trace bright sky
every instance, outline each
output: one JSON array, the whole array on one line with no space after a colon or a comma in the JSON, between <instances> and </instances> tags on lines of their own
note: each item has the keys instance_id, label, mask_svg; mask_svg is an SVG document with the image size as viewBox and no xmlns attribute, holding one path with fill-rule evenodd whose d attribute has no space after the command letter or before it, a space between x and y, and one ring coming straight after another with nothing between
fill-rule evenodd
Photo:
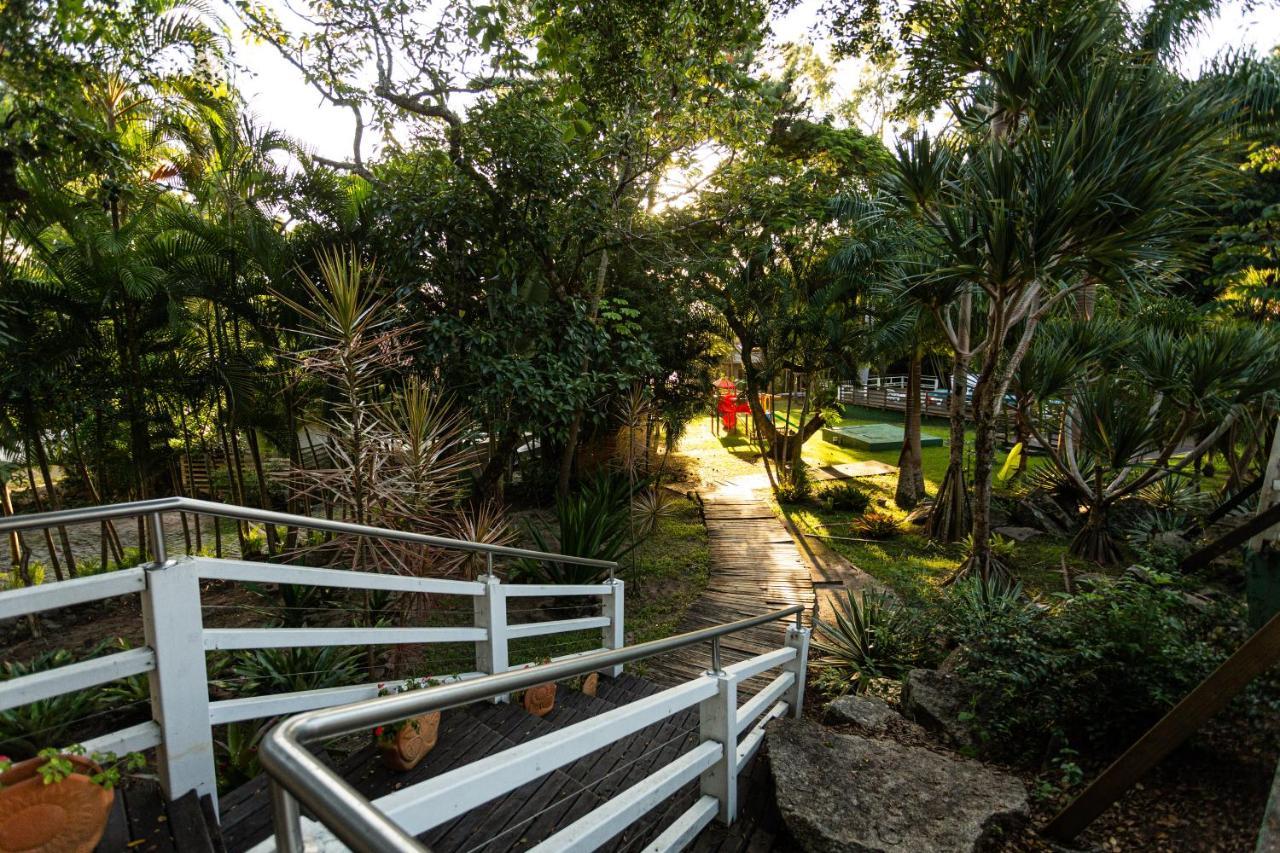
<instances>
[{"instance_id":1,"label":"bright sky","mask_svg":"<svg viewBox=\"0 0 1280 853\"><path fill-rule=\"evenodd\" d=\"M353 124L349 112L328 106L302 79L299 73L278 56L270 46L242 44L237 47L239 60L249 71L238 80L252 110L264 121L288 133L318 154L335 159L349 159ZM1280 14L1273 5L1246 12L1241 0L1230 0L1223 5L1221 13L1182 61L1183 73L1194 76L1208 59L1228 49L1254 49L1262 53L1280 44ZM817 12L822 0L802 0L794 10L774 25L779 41L822 41ZM856 74L857 63L847 62L840 65L838 91L848 91ZM365 156L373 153L366 142Z\"/></svg>"}]
</instances>

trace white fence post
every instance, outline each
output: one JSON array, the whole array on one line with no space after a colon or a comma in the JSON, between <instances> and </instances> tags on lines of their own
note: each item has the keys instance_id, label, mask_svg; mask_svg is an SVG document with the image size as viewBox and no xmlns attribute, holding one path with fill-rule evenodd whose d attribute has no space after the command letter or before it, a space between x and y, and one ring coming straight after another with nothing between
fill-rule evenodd
<instances>
[{"instance_id":1,"label":"white fence post","mask_svg":"<svg viewBox=\"0 0 1280 853\"><path fill-rule=\"evenodd\" d=\"M624 596L624 582L612 577L609 582L613 592L607 596L602 596L601 607L603 616L610 618L610 624L602 629L602 646L607 649L619 649L625 647ZM622 674L623 666L619 664L605 670L606 674L615 678Z\"/></svg>"},{"instance_id":2,"label":"white fence post","mask_svg":"<svg viewBox=\"0 0 1280 853\"><path fill-rule=\"evenodd\" d=\"M491 573L476 580L484 584L485 590L483 594L474 598L474 612L475 626L487 629L487 640L476 641L476 664L479 671L492 674L508 671L509 664L506 601L505 592L498 578ZM494 700L506 702L509 697L502 696Z\"/></svg>"},{"instance_id":3,"label":"white fence post","mask_svg":"<svg viewBox=\"0 0 1280 853\"><path fill-rule=\"evenodd\" d=\"M151 563L146 570L146 587L142 596L145 640L156 656L156 668L148 675L153 718L161 730L161 743L157 751L160 779L165 795L172 800L194 789L198 796L211 795L216 809L217 791L209 706L198 569L195 561Z\"/></svg>"},{"instance_id":4,"label":"white fence post","mask_svg":"<svg viewBox=\"0 0 1280 853\"><path fill-rule=\"evenodd\" d=\"M722 743L723 751L719 760L702 773L700 780L701 794L715 797L719 803L718 820L725 825L733 824L737 813L737 681L735 676L725 672L720 666L719 637L713 640L713 666L707 675L717 679L718 693L700 702L700 743L710 740Z\"/></svg>"},{"instance_id":5,"label":"white fence post","mask_svg":"<svg viewBox=\"0 0 1280 853\"><path fill-rule=\"evenodd\" d=\"M792 672L795 677L794 685L785 693L785 699L790 706L793 718L801 718L806 683L807 657L811 631L801 625L797 624L788 627L786 634L785 645L796 649L797 653L796 658L782 666L782 670Z\"/></svg>"}]
</instances>

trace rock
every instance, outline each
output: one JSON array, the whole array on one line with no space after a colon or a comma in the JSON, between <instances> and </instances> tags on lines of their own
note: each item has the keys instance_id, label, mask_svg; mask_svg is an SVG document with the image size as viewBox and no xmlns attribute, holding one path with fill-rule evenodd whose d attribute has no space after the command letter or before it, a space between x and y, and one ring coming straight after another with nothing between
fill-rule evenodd
<instances>
[{"instance_id":1,"label":"rock","mask_svg":"<svg viewBox=\"0 0 1280 853\"><path fill-rule=\"evenodd\" d=\"M926 502L921 504L914 509L905 517L904 521L906 524L919 526L927 523L931 515L933 508L933 502Z\"/></svg>"},{"instance_id":2,"label":"rock","mask_svg":"<svg viewBox=\"0 0 1280 853\"><path fill-rule=\"evenodd\" d=\"M1024 542L1042 534L1042 531L1030 527L1009 525L994 528L993 532L1000 535L1018 542Z\"/></svg>"},{"instance_id":3,"label":"rock","mask_svg":"<svg viewBox=\"0 0 1280 853\"><path fill-rule=\"evenodd\" d=\"M1052 535L1065 535L1074 529L1075 524L1059 505L1045 494L1030 494L1018 502L1017 508L1020 521L1029 526L1033 525L1039 529Z\"/></svg>"},{"instance_id":4,"label":"rock","mask_svg":"<svg viewBox=\"0 0 1280 853\"><path fill-rule=\"evenodd\" d=\"M826 711L826 720L830 722L852 724L871 734L883 734L894 719L901 719L900 715L883 700L873 697L849 694L840 697L831 702Z\"/></svg>"},{"instance_id":5,"label":"rock","mask_svg":"<svg viewBox=\"0 0 1280 853\"><path fill-rule=\"evenodd\" d=\"M1140 582L1149 584L1152 583L1151 573L1149 569L1140 565L1130 565L1124 570L1122 574Z\"/></svg>"},{"instance_id":6,"label":"rock","mask_svg":"<svg viewBox=\"0 0 1280 853\"><path fill-rule=\"evenodd\" d=\"M963 748L975 746L975 740L967 724L960 719L960 715L970 708L970 694L963 681L957 675L932 670L912 669L904 681L900 700L904 715L930 730L943 735L952 745Z\"/></svg>"},{"instance_id":7,"label":"rock","mask_svg":"<svg viewBox=\"0 0 1280 853\"><path fill-rule=\"evenodd\" d=\"M838 734L806 720L779 719L768 724L766 739L779 809L794 839L808 853L917 853L921 851L973 851L989 843L998 833L1015 827L1028 817L1026 788L1014 777L991 770L979 762L885 740Z\"/></svg>"},{"instance_id":8,"label":"rock","mask_svg":"<svg viewBox=\"0 0 1280 853\"><path fill-rule=\"evenodd\" d=\"M937 671L941 673L954 673L964 661L965 656L963 647L956 647L949 652L937 666Z\"/></svg>"}]
</instances>

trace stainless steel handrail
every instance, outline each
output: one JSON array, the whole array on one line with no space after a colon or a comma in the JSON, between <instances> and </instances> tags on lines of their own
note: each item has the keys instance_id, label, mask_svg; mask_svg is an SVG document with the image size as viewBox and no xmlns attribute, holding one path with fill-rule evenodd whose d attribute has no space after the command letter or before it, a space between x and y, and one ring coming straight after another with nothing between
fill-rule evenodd
<instances>
[{"instance_id":1,"label":"stainless steel handrail","mask_svg":"<svg viewBox=\"0 0 1280 853\"><path fill-rule=\"evenodd\" d=\"M297 801L307 806L342 842L359 853L390 851L418 853L427 849L382 813L372 803L308 751L304 745L323 739L353 733L431 712L459 706L657 655L792 616L799 626L804 605L795 605L762 615L614 650L608 650L529 668L302 713L279 723L263 738L258 756L273 782L272 796L278 853L302 851Z\"/></svg>"},{"instance_id":2,"label":"stainless steel handrail","mask_svg":"<svg viewBox=\"0 0 1280 853\"><path fill-rule=\"evenodd\" d=\"M616 570L618 566L616 562L450 538L390 529L183 497L176 496L147 500L19 515L0 518L0 533L163 513L178 512L305 528L343 534L364 536L512 558L532 559Z\"/></svg>"}]
</instances>

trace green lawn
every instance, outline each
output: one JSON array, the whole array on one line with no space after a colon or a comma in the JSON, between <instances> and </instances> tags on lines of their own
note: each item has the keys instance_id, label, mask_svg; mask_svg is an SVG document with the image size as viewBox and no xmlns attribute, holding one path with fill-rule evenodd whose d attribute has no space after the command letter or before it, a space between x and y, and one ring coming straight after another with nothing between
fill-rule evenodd
<instances>
[{"instance_id":1,"label":"green lawn","mask_svg":"<svg viewBox=\"0 0 1280 853\"><path fill-rule=\"evenodd\" d=\"M859 542L826 537L822 541L854 564L907 598L930 594L951 574L965 556L962 544L944 546L931 542L914 528L905 529L902 537L886 542ZM1017 573L1026 586L1033 591L1061 590L1061 562L1066 553L1067 541L1043 536L1018 546ZM826 510L815 504L782 508L801 531L828 537L856 537L851 513ZM900 450L866 451L835 445L822 439L820 432L806 443L803 458L811 468L873 459L896 467ZM900 519L908 514L893 503L897 475L883 475L852 480L872 496L872 510ZM945 445L922 448L923 464L927 492L932 496L943 478L951 450ZM886 423L900 426L904 422L902 413L845 405L840 426ZM948 422L939 418L924 418L921 431L946 439L949 434ZM1090 570L1088 565L1068 557L1068 563L1078 570ZM1043 457L1030 457L1031 467L1048 463ZM999 451L996 460L997 468L1004 463L1007 453ZM975 434L971 426L966 432L966 440L971 444ZM1008 492L1010 488L997 483L997 493ZM828 484L817 483L819 491Z\"/></svg>"}]
</instances>

